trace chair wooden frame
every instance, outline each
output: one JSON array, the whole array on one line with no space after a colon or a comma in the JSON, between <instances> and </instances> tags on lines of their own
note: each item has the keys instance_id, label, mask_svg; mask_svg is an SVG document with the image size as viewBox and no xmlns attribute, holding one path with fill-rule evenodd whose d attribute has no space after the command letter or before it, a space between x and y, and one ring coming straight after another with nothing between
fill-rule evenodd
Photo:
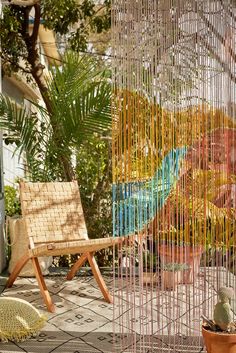
<instances>
[{"instance_id":1,"label":"chair wooden frame","mask_svg":"<svg viewBox=\"0 0 236 353\"><path fill-rule=\"evenodd\" d=\"M79 190L77 182L71 182L32 183L20 182L20 194L22 213L25 225L25 229L26 233L29 238L29 249L21 258L17 263L10 276L6 284L7 288L11 287L21 271L28 261L32 261L33 267L40 291L49 312L54 312L55 308L45 282L43 276L38 259L39 256L48 256L70 254L82 254L72 267L67 275L67 280L72 280L76 273L86 261L88 261L95 279L105 299L108 303L112 303L112 298L102 276L94 256L94 253L99 250L122 243L122 238L110 238L89 239L87 233L80 197Z\"/></svg>"}]
</instances>

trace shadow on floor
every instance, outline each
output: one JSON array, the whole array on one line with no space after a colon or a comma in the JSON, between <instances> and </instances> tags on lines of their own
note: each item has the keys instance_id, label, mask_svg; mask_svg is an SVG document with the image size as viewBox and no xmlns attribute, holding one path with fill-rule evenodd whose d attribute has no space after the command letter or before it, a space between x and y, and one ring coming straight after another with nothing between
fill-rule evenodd
<instances>
[{"instance_id":1,"label":"shadow on floor","mask_svg":"<svg viewBox=\"0 0 236 353\"><path fill-rule=\"evenodd\" d=\"M198 353L203 352L202 345L198 337L160 336L147 336L141 338L137 333L131 335L124 332L121 336L123 328L119 327L118 321L113 321L114 309L113 305L105 302L97 285L93 277L89 276L75 277L73 281L65 281L65 277L56 275L58 276L50 276L46 278L47 285L56 307L56 313L48 313L45 308L35 278L18 278L13 287L4 291L1 296L9 296L24 299L32 304L47 315L48 319L44 328L37 337L28 340L24 342L16 343L11 342L5 343L0 343L0 353L16 353L20 352L31 353L130 353L138 352L143 353ZM109 288L113 288L113 281L112 276L103 276ZM2 288L6 280L2 276L1 280ZM119 334L113 334L113 332L119 332ZM116 289L113 294L116 296Z\"/></svg>"}]
</instances>

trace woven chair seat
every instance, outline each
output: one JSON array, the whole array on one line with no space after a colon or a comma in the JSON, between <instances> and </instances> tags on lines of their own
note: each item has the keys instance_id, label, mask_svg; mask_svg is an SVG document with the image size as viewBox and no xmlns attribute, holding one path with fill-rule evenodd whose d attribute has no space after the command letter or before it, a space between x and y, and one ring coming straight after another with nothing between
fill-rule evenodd
<instances>
[{"instance_id":1,"label":"woven chair seat","mask_svg":"<svg viewBox=\"0 0 236 353\"><path fill-rule=\"evenodd\" d=\"M123 240L120 238L101 238L99 239L94 239L74 241L63 242L38 245L36 248L30 250L30 256L49 256L51 255L56 256L68 254L79 254L89 252L93 252L101 250L117 244Z\"/></svg>"}]
</instances>

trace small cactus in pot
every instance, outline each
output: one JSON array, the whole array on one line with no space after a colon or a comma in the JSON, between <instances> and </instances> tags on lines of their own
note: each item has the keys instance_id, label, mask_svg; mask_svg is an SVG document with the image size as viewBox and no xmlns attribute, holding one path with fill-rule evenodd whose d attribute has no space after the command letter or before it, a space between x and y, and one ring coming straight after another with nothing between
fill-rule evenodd
<instances>
[{"instance_id":1,"label":"small cactus in pot","mask_svg":"<svg viewBox=\"0 0 236 353\"><path fill-rule=\"evenodd\" d=\"M233 297L234 296L234 292L233 288L231 288L223 287L219 289L218 294L219 300L215 306L214 311L214 321L215 325L219 327L222 331L225 331L230 332L233 328L235 329L233 321L232 309L231 308L230 301Z\"/></svg>"},{"instance_id":2,"label":"small cactus in pot","mask_svg":"<svg viewBox=\"0 0 236 353\"><path fill-rule=\"evenodd\" d=\"M218 291L218 301L214 308L213 320L210 320L203 315L203 324L202 331L204 340L208 353L236 353L236 324L233 320L233 314L232 309L230 304L231 300L234 296L234 292L233 288L229 287L221 287Z\"/></svg>"}]
</instances>

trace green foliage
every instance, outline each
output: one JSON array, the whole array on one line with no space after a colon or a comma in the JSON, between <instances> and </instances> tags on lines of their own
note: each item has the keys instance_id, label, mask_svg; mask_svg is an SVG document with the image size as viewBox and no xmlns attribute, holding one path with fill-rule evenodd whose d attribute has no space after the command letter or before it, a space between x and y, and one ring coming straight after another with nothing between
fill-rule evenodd
<instances>
[{"instance_id":1,"label":"green foliage","mask_svg":"<svg viewBox=\"0 0 236 353\"><path fill-rule=\"evenodd\" d=\"M95 59L87 56L80 56L74 53L68 53L65 57L65 64L60 68L55 68L52 72L52 80L47 82L48 96L50 100L50 104L51 110L50 114L44 107L33 102L32 103L41 117L39 122L37 116L29 112L24 106L17 105L8 98L0 95L0 128L4 129L4 140L8 143L16 143L19 154L25 153L30 177L32 181L68 180L66 167L71 167L71 158L73 153L92 137L95 132L101 135L107 133L111 125L110 101L111 95L111 88L106 78L106 73L98 64Z\"/></svg>"},{"instance_id":2,"label":"green foliage","mask_svg":"<svg viewBox=\"0 0 236 353\"><path fill-rule=\"evenodd\" d=\"M74 31L72 31L68 39L69 44L71 49L75 51L85 51L87 48L87 42L88 44L90 34L93 33L101 34L102 32L106 32L110 29L111 25L111 5L110 1L104 1L104 5L95 5L95 2L90 0L83 0L79 6L79 20L80 26Z\"/></svg>"},{"instance_id":3,"label":"green foliage","mask_svg":"<svg viewBox=\"0 0 236 353\"><path fill-rule=\"evenodd\" d=\"M110 10L102 17L95 16L92 20L91 23L92 28L98 33L102 33L104 30L107 31L110 29L111 25L111 14Z\"/></svg>"},{"instance_id":4,"label":"green foliage","mask_svg":"<svg viewBox=\"0 0 236 353\"><path fill-rule=\"evenodd\" d=\"M76 173L80 188L81 197L89 238L94 238L112 236L112 221L111 206L112 202L111 193L111 146L107 140L101 140L95 133L95 135L78 148L77 159ZM103 266L107 264L111 265L112 257L112 248L105 251L100 251L97 257L99 264Z\"/></svg>"},{"instance_id":5,"label":"green foliage","mask_svg":"<svg viewBox=\"0 0 236 353\"><path fill-rule=\"evenodd\" d=\"M26 57L27 51L25 43L21 35L22 25L22 19L20 15L20 8L19 11L18 16L16 16L15 9L14 7L5 6L4 9L4 19L0 19L0 29L1 51L1 56L4 57L5 61L9 61L10 59L11 65L11 70L15 71L19 70L17 65L19 61L19 57ZM6 66L5 69L6 71Z\"/></svg>"},{"instance_id":6,"label":"green foliage","mask_svg":"<svg viewBox=\"0 0 236 353\"><path fill-rule=\"evenodd\" d=\"M18 193L16 189L14 187L10 186L5 186L4 188L4 192L5 198L4 196L5 204L5 211L6 215L11 217L15 215L20 215L21 213L20 203Z\"/></svg>"},{"instance_id":7,"label":"green foliage","mask_svg":"<svg viewBox=\"0 0 236 353\"><path fill-rule=\"evenodd\" d=\"M147 250L143 252L143 264L144 270L147 269L155 272L156 271L159 264L159 259L157 255L157 254L152 251L148 250Z\"/></svg>"},{"instance_id":8,"label":"green foliage","mask_svg":"<svg viewBox=\"0 0 236 353\"><path fill-rule=\"evenodd\" d=\"M29 74L33 74L33 67L39 58L38 51L35 38L38 38L38 32L37 23L42 23L46 29L50 29L56 34L66 36L67 42L71 49L78 51L86 51L90 34L106 32L110 29L111 23L111 4L109 0L99 4L95 1L89 0L84 0L80 1L74 0L43 0L35 5L35 14L32 18L32 6L27 6L9 5L3 7L3 15L0 21L1 56L3 60L5 72L9 73L11 70L16 71L22 69L27 70Z\"/></svg>"},{"instance_id":9,"label":"green foliage","mask_svg":"<svg viewBox=\"0 0 236 353\"><path fill-rule=\"evenodd\" d=\"M72 50L75 51L85 51L87 48L87 43L88 31L81 23L81 25L77 30L72 33L71 34L69 39L68 40L69 45Z\"/></svg>"},{"instance_id":10,"label":"green foliage","mask_svg":"<svg viewBox=\"0 0 236 353\"><path fill-rule=\"evenodd\" d=\"M111 194L111 150L109 142L106 140L102 140L96 133L89 140L85 141L78 149L77 153L76 172L76 176L78 180L85 219L88 232L90 238L94 238L112 236ZM111 266L113 257L112 248L96 252L96 258L99 266ZM75 262L77 258L77 255L72 255L70 256L61 256L58 260L58 265L64 267L69 266Z\"/></svg>"},{"instance_id":11,"label":"green foliage","mask_svg":"<svg viewBox=\"0 0 236 353\"><path fill-rule=\"evenodd\" d=\"M189 265L184 263L167 263L163 265L162 268L165 271L169 271L174 272L187 270L189 269Z\"/></svg>"},{"instance_id":12,"label":"green foliage","mask_svg":"<svg viewBox=\"0 0 236 353\"><path fill-rule=\"evenodd\" d=\"M90 0L84 0L80 6L81 16L80 14L80 18L82 21L84 17L85 18L93 16L95 12L94 6L94 2Z\"/></svg>"},{"instance_id":13,"label":"green foliage","mask_svg":"<svg viewBox=\"0 0 236 353\"><path fill-rule=\"evenodd\" d=\"M78 22L79 18L79 13L78 2L74 0L45 0L41 2L41 16L43 19L43 23L45 27L52 30L57 33L62 34L62 35L67 33L70 26Z\"/></svg>"},{"instance_id":14,"label":"green foliage","mask_svg":"<svg viewBox=\"0 0 236 353\"><path fill-rule=\"evenodd\" d=\"M99 194L101 190L108 188L110 192L111 174L111 155L110 146L107 140L102 139L95 133L91 138L83 143L79 148L77 152L77 161L76 172L79 182L81 195L84 195L85 203L87 199L90 203L96 197L96 193Z\"/></svg>"}]
</instances>

